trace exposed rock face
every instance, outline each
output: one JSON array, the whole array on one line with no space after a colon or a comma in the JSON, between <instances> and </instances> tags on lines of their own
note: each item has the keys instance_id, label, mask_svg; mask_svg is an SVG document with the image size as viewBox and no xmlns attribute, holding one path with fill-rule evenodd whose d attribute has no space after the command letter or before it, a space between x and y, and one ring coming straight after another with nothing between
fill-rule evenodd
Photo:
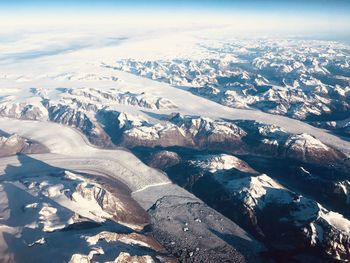
<instances>
[{"instance_id":1,"label":"exposed rock face","mask_svg":"<svg viewBox=\"0 0 350 263\"><path fill-rule=\"evenodd\" d=\"M163 124L165 125L157 124L149 126L145 126L135 127L129 130L127 130L123 133L122 144L123 145L131 147L139 145L151 147L156 146L161 146L184 145L190 145L191 141L187 138L181 132L177 126L169 123Z\"/></svg>"},{"instance_id":2,"label":"exposed rock face","mask_svg":"<svg viewBox=\"0 0 350 263\"><path fill-rule=\"evenodd\" d=\"M313 122L314 125L319 127L327 129L338 132L338 133L343 134L349 136L350 134L350 118L346 118L346 119L334 121L325 121Z\"/></svg>"},{"instance_id":3,"label":"exposed rock face","mask_svg":"<svg viewBox=\"0 0 350 263\"><path fill-rule=\"evenodd\" d=\"M74 192L72 194L72 199L77 201L86 199L90 201L95 202L100 206L102 210L112 215L113 219L119 222L127 222L131 223L133 221L129 219L133 218L131 214L133 212L132 209L128 209L121 201L120 199L105 189L101 188L101 186L88 183L84 182L77 185Z\"/></svg>"},{"instance_id":4,"label":"exposed rock face","mask_svg":"<svg viewBox=\"0 0 350 263\"><path fill-rule=\"evenodd\" d=\"M164 98L160 97L156 97L145 92L139 93L134 93L129 91L125 91L117 90L113 88L105 90L101 90L92 88L83 88L78 90L70 89L67 91L71 95L71 99L76 101L81 104L86 101L86 99L90 100L90 104L100 104L108 102L116 102L120 104L135 106L150 109L176 109L177 107L171 100ZM98 107L98 105L95 106Z\"/></svg>"},{"instance_id":5,"label":"exposed rock face","mask_svg":"<svg viewBox=\"0 0 350 263\"><path fill-rule=\"evenodd\" d=\"M341 181L334 184L332 189L334 194L339 197L340 200L349 205L350 205L350 181L348 180L344 180L346 181Z\"/></svg>"},{"instance_id":6,"label":"exposed rock face","mask_svg":"<svg viewBox=\"0 0 350 263\"><path fill-rule=\"evenodd\" d=\"M111 147L112 143L109 136L105 133L103 129L95 119L93 115L89 115L85 111L77 110L68 106L59 104L57 105L53 105L48 108L49 114L49 119L52 121L73 127L78 129L87 136L92 143L103 146L107 147Z\"/></svg>"},{"instance_id":7,"label":"exposed rock face","mask_svg":"<svg viewBox=\"0 0 350 263\"><path fill-rule=\"evenodd\" d=\"M284 145L285 151L285 156L289 158L295 159L306 162L319 164L320 163L330 163L339 161L346 158L346 156L340 152L327 146L320 141L313 137L307 134L299 134L297 135L293 135L288 138Z\"/></svg>"},{"instance_id":8,"label":"exposed rock face","mask_svg":"<svg viewBox=\"0 0 350 263\"><path fill-rule=\"evenodd\" d=\"M162 251L163 249L161 245L150 236L147 236L139 234L134 232L129 234L122 234L113 232L109 232L105 231L105 232L98 233L97 235L93 236L87 238L87 241L91 244L96 245L100 240L104 240L109 243L110 242L120 241L126 243L138 245L141 245L145 247L148 247L156 251Z\"/></svg>"},{"instance_id":9,"label":"exposed rock face","mask_svg":"<svg viewBox=\"0 0 350 263\"><path fill-rule=\"evenodd\" d=\"M215 121L208 118L198 117L190 118L192 117L183 117L177 114L169 120L181 129L183 133L192 138L194 144L200 147L223 147L226 143L226 147L233 147L240 144L239 141L242 137L246 135L245 131L240 128L235 124L223 121Z\"/></svg>"},{"instance_id":10,"label":"exposed rock face","mask_svg":"<svg viewBox=\"0 0 350 263\"><path fill-rule=\"evenodd\" d=\"M26 139L15 134L1 136L1 131L0 134L0 157L8 156L13 155L19 153L28 153L26 154L35 153L43 153L48 152L48 149L43 145L39 143Z\"/></svg>"},{"instance_id":11,"label":"exposed rock face","mask_svg":"<svg viewBox=\"0 0 350 263\"><path fill-rule=\"evenodd\" d=\"M163 150L165 151L160 151L155 153L151 156L151 160L148 163L149 166L163 170L178 164L181 162L181 158L180 157L177 153L169 151Z\"/></svg>"},{"instance_id":12,"label":"exposed rock face","mask_svg":"<svg viewBox=\"0 0 350 263\"><path fill-rule=\"evenodd\" d=\"M336 259L344 261L350 260L348 242L350 235L349 227L350 223L346 216L326 209L319 203L312 199L313 195L307 198L288 189L288 185L283 185L266 174L260 174L247 163L234 156L225 154L200 154L196 151L187 150L183 154L180 149L181 163L172 168L166 170L171 178L194 193L254 235L258 239L269 244L271 250L280 253L290 253L285 260L293 260L300 254L307 253L312 257L328 260ZM348 199L348 181L335 182L328 178L326 171L324 179L319 173L317 176L300 166L300 175L289 179L303 185L308 190L313 187L320 197L324 197L337 203L332 209L339 211L340 204L345 205ZM284 177L290 176L289 171ZM293 189L301 190L297 186ZM176 173L182 174L183 178Z\"/></svg>"},{"instance_id":13,"label":"exposed rock face","mask_svg":"<svg viewBox=\"0 0 350 263\"><path fill-rule=\"evenodd\" d=\"M89 256L79 254L76 254L72 255L72 256L69 262L70 263L89 263L91 262Z\"/></svg>"},{"instance_id":14,"label":"exposed rock face","mask_svg":"<svg viewBox=\"0 0 350 263\"><path fill-rule=\"evenodd\" d=\"M134 93L127 91L123 91L113 88L101 90L92 88L79 88L75 89L67 88L58 88L52 93L56 93L53 99L48 95L49 93L46 89L30 88L32 96L26 98L11 96L0 97L0 116L14 118L30 120L48 120L71 126L76 128L86 135L91 142L99 146L109 147L113 147L110 136L105 132L111 127L105 127L105 125L96 119L105 112L114 111L105 106L115 103L123 105L136 106L147 109L176 109L177 107L173 102L168 99L160 97L156 97L150 94L142 93Z\"/></svg>"},{"instance_id":15,"label":"exposed rock face","mask_svg":"<svg viewBox=\"0 0 350 263\"><path fill-rule=\"evenodd\" d=\"M16 103L18 102L2 103L0 103L0 116L20 119L37 120L43 120L47 119L48 113L47 109L41 104L40 100L34 100L32 101L28 100L30 101Z\"/></svg>"},{"instance_id":16,"label":"exposed rock face","mask_svg":"<svg viewBox=\"0 0 350 263\"><path fill-rule=\"evenodd\" d=\"M135 115L125 112L113 110L113 103L123 104L154 109L174 109L170 102L160 98L154 98L146 94L136 94L129 92L123 92L113 88L100 90L91 88L79 88L75 89L59 88L54 91L47 92L44 88L32 90L33 96L25 99L12 96L0 99L0 115L4 116L24 119L47 120L53 121L79 129L93 144L110 148L119 145L128 147L143 146L151 147L160 146L164 147L173 146L189 147L199 149L220 150L228 153L266 155L281 158L290 158L312 163L331 163L341 161L345 156L330 147L324 145L311 136L305 134L293 135L289 134L282 129L273 125L267 125L251 121L230 121L216 120L200 116L181 115L177 113L161 116L159 121L149 119L139 114ZM47 96L52 93L56 93L55 96Z\"/></svg>"},{"instance_id":17,"label":"exposed rock face","mask_svg":"<svg viewBox=\"0 0 350 263\"><path fill-rule=\"evenodd\" d=\"M234 223L204 204L188 198L173 196L168 196L159 200L149 211L151 217L153 232L157 240L160 240L173 255L183 262L259 262L258 254L263 251L262 245L250 238Z\"/></svg>"},{"instance_id":18,"label":"exposed rock face","mask_svg":"<svg viewBox=\"0 0 350 263\"><path fill-rule=\"evenodd\" d=\"M129 262L136 263L154 263L156 262L152 257L147 255L143 256L131 256L129 253L125 252L121 252L118 256L113 262L116 263L131 263ZM93 262L95 261L91 260L89 256L80 254L74 254L71 258L69 262L70 263L88 263ZM166 261L162 261L160 262L164 262ZM177 261L172 261L175 262Z\"/></svg>"},{"instance_id":19,"label":"exposed rock face","mask_svg":"<svg viewBox=\"0 0 350 263\"><path fill-rule=\"evenodd\" d=\"M331 257L335 259L349 261L350 249L349 243L350 235L350 221L339 214L326 209L316 202L312 200L296 194L283 187L267 175L256 176L230 180L217 178L232 196L233 200L240 202L248 209L247 214L252 211L256 218L256 227L264 234L265 238L270 239L274 245L280 249L285 245L289 250L291 245L296 249L303 249L303 239L306 239L307 243L310 248L314 247L319 248ZM294 238L286 238L290 230L294 233ZM272 223L275 228L270 228Z\"/></svg>"},{"instance_id":20,"label":"exposed rock face","mask_svg":"<svg viewBox=\"0 0 350 263\"><path fill-rule=\"evenodd\" d=\"M163 124L151 124L146 121L136 121L132 117L122 125L122 137L121 144L127 147L143 146L150 147L161 146L165 147L172 146L179 146L200 149L218 150L236 154L243 154L262 155L284 159L287 158L309 163L317 164L322 166L334 163L343 163L346 157L343 153L331 147L324 144L319 140L307 134L300 134L292 135L277 126L263 124L251 121L237 121L233 122L217 121L206 118L189 116L183 116L175 114L169 120Z\"/></svg>"},{"instance_id":21,"label":"exposed rock face","mask_svg":"<svg viewBox=\"0 0 350 263\"><path fill-rule=\"evenodd\" d=\"M308 163L312 163L320 165L326 165L332 163L342 162L346 159L346 155L339 151L331 147L326 145L314 137L308 134L290 134L286 132L281 128L273 125L268 125L250 121L238 121L237 125L241 127L245 130L247 135L244 139L249 148L248 152L260 155L264 155L281 158L288 158Z\"/></svg>"},{"instance_id":22,"label":"exposed rock face","mask_svg":"<svg viewBox=\"0 0 350 263\"><path fill-rule=\"evenodd\" d=\"M141 146L153 147L156 146L179 146L203 149L218 150L236 154L243 154L264 155L273 157L294 159L302 162L326 165L333 163L343 162L346 158L344 154L337 150L324 144L319 140L312 136L307 134L300 134L292 135L286 132L281 128L274 125L268 125L251 121L239 121L231 122L212 120L208 118L188 116L183 116L178 114L174 114L169 119L163 123L152 124L144 120L137 121L131 116L129 121L127 118L123 117L122 133L122 137L121 144L128 147Z\"/></svg>"},{"instance_id":23,"label":"exposed rock face","mask_svg":"<svg viewBox=\"0 0 350 263\"><path fill-rule=\"evenodd\" d=\"M155 261L149 256L132 256L128 253L121 253L115 260L114 262L119 263L127 263L131 262L136 263L154 263Z\"/></svg>"},{"instance_id":24,"label":"exposed rock face","mask_svg":"<svg viewBox=\"0 0 350 263\"><path fill-rule=\"evenodd\" d=\"M350 202L349 159L328 145L335 145L347 152L345 140L293 120L275 115L285 115L349 136L350 88L350 44L331 41L288 39L211 39L179 30L180 45L166 45L165 49L156 49L178 37L176 32L164 35L160 32L144 35L134 34L112 38L102 33L89 30L75 34L55 32L54 37L42 32L19 34L0 42L4 54L0 54L0 115L3 126L45 141L54 153L37 155L38 161L23 154L2 159L0 185L0 261L35 263L45 261L54 262L173 262L161 243L182 262L258 262L263 246L238 226L243 227L268 247L268 255L277 254L278 262L326 262L334 260L350 261ZM0 140L0 155L41 152L41 148L35 142L13 135L4 135ZM78 129L92 143L103 147L126 146L132 151L139 149L150 154L145 162L168 173L170 180L164 174L147 167L128 153L90 147L81 136L63 124ZM251 121L232 121L233 118L251 118L269 123L279 123L283 128ZM307 131L320 136L315 138L307 134L291 134L282 129ZM152 52L143 52L155 42L161 43ZM112 54L124 56L128 59L116 62ZM196 198L179 186L186 187L203 200ZM117 178L124 181L134 190L130 192ZM11 123L3 116L22 120ZM38 126L23 120L42 121ZM52 125L45 121L54 121L62 125ZM160 243L151 235L152 228ZM73 171L61 171L65 166ZM50 128L63 130L54 133ZM91 32L97 38L88 38ZM154 81L169 83L172 87ZM323 144L318 138L330 144ZM216 211L222 212L229 220Z\"/></svg>"},{"instance_id":25,"label":"exposed rock face","mask_svg":"<svg viewBox=\"0 0 350 263\"><path fill-rule=\"evenodd\" d=\"M317 118L324 116L332 117L332 114L344 113L350 109L349 64L347 60L347 46L339 43L331 43L297 40L265 40L261 39L257 42L245 41L233 42L222 42L215 47L203 45L201 47L208 50L213 58L192 59L175 59L147 61L140 61L129 59L119 61L114 65L117 69L155 80L165 82L175 86L188 87L191 92L230 107L241 108L256 108L270 113L285 115L298 119Z\"/></svg>"},{"instance_id":26,"label":"exposed rock face","mask_svg":"<svg viewBox=\"0 0 350 263\"><path fill-rule=\"evenodd\" d=\"M190 161L191 164L196 166L203 170L206 170L212 173L214 173L223 170L229 170L234 168L240 171L250 173L255 173L257 172L248 165L248 164L236 157L231 155L224 154L221 154L217 155L213 155L201 156L198 160L192 161Z\"/></svg>"},{"instance_id":27,"label":"exposed rock face","mask_svg":"<svg viewBox=\"0 0 350 263\"><path fill-rule=\"evenodd\" d=\"M316 219L314 223L310 223L309 227L304 229L304 232L310 236L311 236L311 245L321 246L325 251L328 255L335 259L347 262L350 261L350 234L349 221L341 216L341 215L333 212L329 212L322 208L321 208Z\"/></svg>"},{"instance_id":28,"label":"exposed rock face","mask_svg":"<svg viewBox=\"0 0 350 263\"><path fill-rule=\"evenodd\" d=\"M4 254L4 258L15 250L19 251L11 262L95 262L113 262L117 260L136 260L136 262L175 262L164 249L146 230L142 231L145 225L149 224L148 214L131 197L130 191L123 184L117 185L115 180L112 188L103 178L97 182L92 175L74 173L66 171L51 170L44 174L27 174L18 180L14 177L4 177L0 184L0 214L2 229L1 240L5 237L7 242L1 243L1 248ZM11 226L15 221L16 227ZM110 191L110 186L114 192Z\"/></svg>"},{"instance_id":29,"label":"exposed rock face","mask_svg":"<svg viewBox=\"0 0 350 263\"><path fill-rule=\"evenodd\" d=\"M175 114L166 124L145 125L135 127L125 131L123 135L123 145L134 146L138 145L149 146L186 146L198 148L203 148L207 147L212 148L238 149L240 145L243 146L241 139L245 134L245 132L233 123L221 121L215 121L208 118L184 116L180 116L179 114Z\"/></svg>"}]
</instances>

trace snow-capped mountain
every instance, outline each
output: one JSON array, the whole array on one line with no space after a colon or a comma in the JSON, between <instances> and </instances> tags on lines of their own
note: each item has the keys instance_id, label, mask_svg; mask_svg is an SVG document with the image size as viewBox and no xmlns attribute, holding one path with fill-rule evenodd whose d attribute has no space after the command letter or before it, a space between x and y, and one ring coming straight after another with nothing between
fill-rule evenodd
<instances>
[{"instance_id":1,"label":"snow-capped mountain","mask_svg":"<svg viewBox=\"0 0 350 263\"><path fill-rule=\"evenodd\" d=\"M284 253L291 250L314 254L323 253L339 260L348 261L349 245L349 231L350 221L341 214L327 209L317 202L292 191L266 174L260 174L244 161L232 155L223 154L197 155L193 153L180 154L184 159L179 158L178 164L172 164L173 168L167 169L168 173L176 177L176 171L192 170L187 174L191 177L191 188L204 198L208 199L213 205L223 211L232 211L228 213L237 221L244 225L263 240L267 240L274 250ZM348 182L340 182L335 184L338 193L347 195ZM205 197L205 190L200 190L198 185L209 187L208 183L212 189L210 197ZM219 206L224 201L225 207ZM154 161L152 155L150 164ZM319 192L323 190L320 184ZM303 172L308 173L303 167ZM175 180L182 180L175 177Z\"/></svg>"},{"instance_id":2,"label":"snow-capped mountain","mask_svg":"<svg viewBox=\"0 0 350 263\"><path fill-rule=\"evenodd\" d=\"M44 153L49 151L48 148L43 145L39 143L22 137L16 134L12 134L12 135L5 134L1 135L2 132L0 130L0 157L8 156L13 155L19 153L31 154L38 153Z\"/></svg>"},{"instance_id":3,"label":"snow-capped mountain","mask_svg":"<svg viewBox=\"0 0 350 263\"><path fill-rule=\"evenodd\" d=\"M250 214L254 214L256 222L252 222L263 234L267 238L272 238L272 242L279 243L278 246L288 245L289 246L296 246L295 249L298 249L298 239L305 238L309 245L319 248L339 260L346 260L349 252L349 231L350 221L343 217L341 214L329 211L316 202L304 197L291 192L266 175L261 175L234 180L226 181L225 188L231 194L233 199L237 199L243 203L244 209L248 209ZM269 235L274 235L265 222L266 215L263 213L270 213L275 215L270 220L269 224L274 224L275 229L278 233L279 237L269 237ZM286 238L284 241L283 235L287 235L293 233L295 240ZM295 229L284 230L286 224Z\"/></svg>"},{"instance_id":4,"label":"snow-capped mountain","mask_svg":"<svg viewBox=\"0 0 350 263\"><path fill-rule=\"evenodd\" d=\"M138 254L142 258L147 258L149 262L167 262L171 259L163 255L164 248L148 234L141 234L137 232L146 224L144 212L126 192L113 193L107 190L106 187L86 179L86 175L81 175L66 171L62 173L37 176L33 174L17 180L4 180L1 185L1 219L2 239L4 243L10 239L17 244L15 250L10 246L12 253L4 252L2 259L31 262L40 261L44 258L50 257L52 262L59 262L63 259L69 262L81 262L81 260L93 260L116 261L126 253ZM115 256L114 247L118 244L121 255ZM16 239L15 236L21 236L21 239ZM61 242L67 244L62 247Z\"/></svg>"},{"instance_id":5,"label":"snow-capped mountain","mask_svg":"<svg viewBox=\"0 0 350 263\"><path fill-rule=\"evenodd\" d=\"M350 89L349 78L349 55L347 51L349 47L343 44L332 42L293 40L263 40L257 41L237 41L236 43L222 42L215 48L203 45L202 48L208 48L217 58L198 60L178 59L172 60L146 61L126 60L116 61L115 68L155 80L165 82L178 87L185 87L193 93L234 108L254 108L275 114L286 115L297 119L324 118L332 119L332 114L346 113L349 109L349 94ZM237 60L228 59L225 54L233 55Z\"/></svg>"},{"instance_id":6,"label":"snow-capped mountain","mask_svg":"<svg viewBox=\"0 0 350 263\"><path fill-rule=\"evenodd\" d=\"M0 46L5 53L0 58L0 244L0 261L11 262L271 262L291 261L306 262L349 261L350 216L349 212L350 198L350 143L347 138L350 101L349 44L331 41L270 38L248 39L227 37L203 37L202 33L213 34L211 30L138 33L92 32L87 29L77 35L57 31L52 37L46 32L17 36L6 41L0 35ZM63 52L59 47L70 44L74 45Z\"/></svg>"}]
</instances>

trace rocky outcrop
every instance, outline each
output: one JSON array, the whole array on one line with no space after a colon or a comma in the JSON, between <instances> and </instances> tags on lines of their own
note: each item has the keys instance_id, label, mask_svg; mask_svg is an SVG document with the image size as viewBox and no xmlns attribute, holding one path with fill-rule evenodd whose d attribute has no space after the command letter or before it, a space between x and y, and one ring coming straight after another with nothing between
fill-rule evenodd
<instances>
[{"instance_id":1,"label":"rocky outcrop","mask_svg":"<svg viewBox=\"0 0 350 263\"><path fill-rule=\"evenodd\" d=\"M348 180L343 180L345 181L340 181L333 184L332 187L332 194L334 194L337 198L339 202L344 203L347 205L350 205L350 181Z\"/></svg>"},{"instance_id":2,"label":"rocky outcrop","mask_svg":"<svg viewBox=\"0 0 350 263\"><path fill-rule=\"evenodd\" d=\"M24 153L28 154L37 153L44 153L49 151L48 148L41 144L37 142L30 140L24 138L16 134L8 135L1 135L1 131L0 134L0 157L8 156L17 154L18 153Z\"/></svg>"},{"instance_id":3,"label":"rocky outcrop","mask_svg":"<svg viewBox=\"0 0 350 263\"><path fill-rule=\"evenodd\" d=\"M253 212L256 222L251 222L256 225L256 229L262 232L265 238L278 249L283 249L284 245L289 251L292 245L294 250L305 249L303 246L307 244L310 250L314 248L318 248L326 254L334 259L348 261L350 260L350 248L349 244L350 236L350 221L339 214L326 209L316 202L303 196L297 195L284 187L265 174L241 179L218 179L223 186L231 195L233 202L240 202L247 209L246 214ZM292 238L287 238L292 231L294 233ZM273 228L269 227L274 224Z\"/></svg>"},{"instance_id":4,"label":"rocky outcrop","mask_svg":"<svg viewBox=\"0 0 350 263\"><path fill-rule=\"evenodd\" d=\"M184 116L178 114L174 114L167 123L163 124L147 125L143 125L131 128L123 133L123 140L122 144L130 147L138 145L151 147L156 146L182 146L198 148L209 148L213 149L217 148L231 150L235 149L239 150L243 145L241 138L245 135L244 131L233 123L212 120L208 118Z\"/></svg>"},{"instance_id":5,"label":"rocky outcrop","mask_svg":"<svg viewBox=\"0 0 350 263\"><path fill-rule=\"evenodd\" d=\"M346 155L336 149L326 145L316 138L315 137L305 133L301 134L289 134L281 128L274 125L268 125L251 121L239 121L235 123L245 131L247 135L243 139L248 146L249 149L247 153L275 157L283 159L288 158L307 163L317 164L322 166L334 163L343 163L346 158Z\"/></svg>"},{"instance_id":6,"label":"rocky outcrop","mask_svg":"<svg viewBox=\"0 0 350 263\"><path fill-rule=\"evenodd\" d=\"M0 215L6 238L1 245L3 251L1 258L24 262L113 262L117 260L135 260L139 262L176 262L143 226L150 224L147 214L131 196L130 190L115 179L109 182L108 178L96 178L92 175L60 170L45 163L45 169L39 173L31 172L29 163L37 161L37 165L43 165L40 161L27 157L26 162L22 162L22 167L27 165L28 169L21 167L25 173L21 176L8 176L4 174L0 186ZM11 254L15 253L16 259L11 259ZM16 228L11 227L14 221L16 224ZM126 253L131 254L130 258Z\"/></svg>"},{"instance_id":7,"label":"rocky outcrop","mask_svg":"<svg viewBox=\"0 0 350 263\"><path fill-rule=\"evenodd\" d=\"M95 119L94 114L90 114L87 112L82 110L78 110L66 105L56 104L58 105L54 105L48 106L49 120L66 125L77 128L78 129L87 136L90 141L95 144L100 146L111 147L113 146L112 142L109 136L105 132L103 128L100 125Z\"/></svg>"},{"instance_id":8,"label":"rocky outcrop","mask_svg":"<svg viewBox=\"0 0 350 263\"><path fill-rule=\"evenodd\" d=\"M329 121L325 121L313 122L313 125L323 128L331 130L336 132L340 134L344 134L345 135L350 136L350 118L348 118L341 120Z\"/></svg>"},{"instance_id":9,"label":"rocky outcrop","mask_svg":"<svg viewBox=\"0 0 350 263\"><path fill-rule=\"evenodd\" d=\"M153 232L157 240L164 244L166 249L170 252L182 262L258 262L261 260L256 256L264 250L263 246L249 237L240 227L203 203L188 198L170 195L159 200L149 211L151 218Z\"/></svg>"},{"instance_id":10,"label":"rocky outcrop","mask_svg":"<svg viewBox=\"0 0 350 263\"><path fill-rule=\"evenodd\" d=\"M174 152L163 150L164 151L159 151L152 154L148 163L149 166L163 170L178 164L181 162L181 157L175 152Z\"/></svg>"},{"instance_id":11,"label":"rocky outcrop","mask_svg":"<svg viewBox=\"0 0 350 263\"><path fill-rule=\"evenodd\" d=\"M345 154L342 153L324 144L311 135L305 134L300 134L296 135L292 135L288 138L284 144L283 149L284 147L283 155L288 158L295 159L305 162L310 163L320 164L331 163L337 162L346 158Z\"/></svg>"},{"instance_id":12,"label":"rocky outcrop","mask_svg":"<svg viewBox=\"0 0 350 263\"><path fill-rule=\"evenodd\" d=\"M349 70L349 64L347 60L347 46L340 43L319 41L311 41L290 39L285 41L266 39L260 39L257 43L250 40L217 43L215 48L209 45L200 45L203 49L209 52L208 57L199 59L140 60L128 59L118 61L114 64L114 68L140 76L167 83L180 87L188 87L191 92L230 107L241 108L255 108L269 113L285 115L298 119L317 119L321 121L325 117L331 119L339 114L344 114L350 109Z\"/></svg>"},{"instance_id":13,"label":"rocky outcrop","mask_svg":"<svg viewBox=\"0 0 350 263\"><path fill-rule=\"evenodd\" d=\"M147 256L132 256L128 253L123 252L116 258L114 262L119 263L127 263L131 262L136 263L152 263L156 262L151 258L153 257Z\"/></svg>"},{"instance_id":14,"label":"rocky outcrop","mask_svg":"<svg viewBox=\"0 0 350 263\"><path fill-rule=\"evenodd\" d=\"M34 103L30 102L22 102L18 103L14 102L4 103L0 103L0 116L20 119L35 120L46 120L48 113L47 109L39 102L41 101L37 101Z\"/></svg>"},{"instance_id":15,"label":"rocky outcrop","mask_svg":"<svg viewBox=\"0 0 350 263\"><path fill-rule=\"evenodd\" d=\"M227 170L236 169L242 172L249 173L253 173L251 174L258 173L253 169L245 162L234 156L225 154L219 154L217 155L210 155L200 156L197 160L191 161L190 160L190 164L200 168L201 170L208 171L212 173L214 173L219 172L223 170Z\"/></svg>"},{"instance_id":16,"label":"rocky outcrop","mask_svg":"<svg viewBox=\"0 0 350 263\"><path fill-rule=\"evenodd\" d=\"M102 90L91 88L82 88L77 90L73 89L69 89L67 93L73 96L69 97L81 103L88 99L90 104L102 104L108 102L115 102L121 104L140 107L148 109L175 109L178 107L170 100L165 98L159 97L154 96L145 92L139 93L133 93L135 92L117 90L113 88L109 89Z\"/></svg>"}]
</instances>

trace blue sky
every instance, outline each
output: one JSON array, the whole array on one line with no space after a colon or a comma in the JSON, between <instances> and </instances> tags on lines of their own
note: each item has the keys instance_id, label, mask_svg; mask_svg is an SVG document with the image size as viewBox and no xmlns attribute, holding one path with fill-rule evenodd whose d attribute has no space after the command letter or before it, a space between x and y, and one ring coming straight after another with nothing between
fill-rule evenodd
<instances>
[{"instance_id":1,"label":"blue sky","mask_svg":"<svg viewBox=\"0 0 350 263\"><path fill-rule=\"evenodd\" d=\"M121 9L172 9L193 10L204 9L222 11L238 10L245 11L270 11L274 12L283 11L293 12L298 11L313 13L319 13L338 12L344 14L349 13L350 9L350 0L174 0L170 1L164 0L93 0L34 0L0 0L0 7L15 10L19 8L28 9L49 9L58 8L83 9L88 10L97 8L100 9L110 8Z\"/></svg>"},{"instance_id":2,"label":"blue sky","mask_svg":"<svg viewBox=\"0 0 350 263\"><path fill-rule=\"evenodd\" d=\"M189 17L193 13L202 17L209 14L214 14L221 17L232 18L232 23L241 24L243 28L247 23L251 27L255 22L255 25L266 24L266 28L277 28L275 25L288 28L290 32L299 32L302 30L309 32L318 31L326 31L332 34L334 32L350 35L350 0L173 0L169 1L165 0L62 0L0 0L0 17L11 16L15 17L13 21L23 20L24 15L31 15L41 23L45 21L42 15L50 16L51 14L55 15L58 20L65 20L69 16L85 15L85 19L88 21L92 15L103 17L123 15L141 14L150 16L162 14L163 15L161 23L171 20L171 16L180 15ZM139 17L136 18L141 21ZM101 19L94 19L98 21Z\"/></svg>"}]
</instances>

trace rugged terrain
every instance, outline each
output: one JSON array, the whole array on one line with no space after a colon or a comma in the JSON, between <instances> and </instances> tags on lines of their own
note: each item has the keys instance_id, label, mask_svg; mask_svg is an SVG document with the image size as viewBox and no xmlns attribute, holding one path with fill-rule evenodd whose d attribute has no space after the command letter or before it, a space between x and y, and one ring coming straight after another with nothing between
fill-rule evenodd
<instances>
[{"instance_id":1,"label":"rugged terrain","mask_svg":"<svg viewBox=\"0 0 350 263\"><path fill-rule=\"evenodd\" d=\"M202 29L198 31L140 35L136 32L127 37L113 31L100 33L85 31L75 35L57 31L54 37L44 32L17 36L8 42L0 40L4 53L0 58L0 193L0 261L11 262L67 262L284 262L307 262L350 261L350 172L348 126L350 74L349 67L350 47L344 43L332 41L289 39L242 39L232 38L210 39L201 37L206 31Z\"/></svg>"},{"instance_id":2,"label":"rugged terrain","mask_svg":"<svg viewBox=\"0 0 350 263\"><path fill-rule=\"evenodd\" d=\"M218 42L214 47L204 43L200 47L211 51L212 58L190 60L184 59L145 61L139 61L130 59L118 61L115 66L118 69L155 80L165 82L178 87L184 87L193 93L234 108L253 108L275 114L286 115L296 119L309 120L325 120L334 121L349 118L348 112L350 106L349 83L350 71L348 50L346 45L334 42L285 39L277 40L262 39L255 41L244 40L232 42Z\"/></svg>"}]
</instances>

